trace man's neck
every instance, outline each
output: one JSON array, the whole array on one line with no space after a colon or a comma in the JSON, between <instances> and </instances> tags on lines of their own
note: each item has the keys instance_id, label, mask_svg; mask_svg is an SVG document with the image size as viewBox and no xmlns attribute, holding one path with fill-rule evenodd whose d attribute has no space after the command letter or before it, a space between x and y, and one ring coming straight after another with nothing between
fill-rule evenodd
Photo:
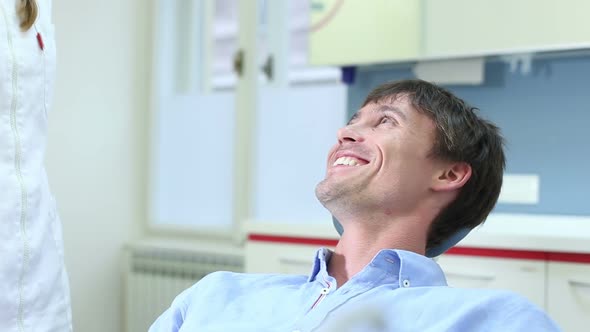
<instances>
[{"instance_id":1,"label":"man's neck","mask_svg":"<svg viewBox=\"0 0 590 332\"><path fill-rule=\"evenodd\" d=\"M382 229L375 228L371 229L367 229L366 225L355 223L346 223L346 229L328 263L328 271L331 276L335 278L339 287L340 287L370 263L380 250L387 249L399 249L416 252L423 255L425 252L427 230L418 223L409 221L404 223L398 222L394 223Z\"/></svg>"}]
</instances>

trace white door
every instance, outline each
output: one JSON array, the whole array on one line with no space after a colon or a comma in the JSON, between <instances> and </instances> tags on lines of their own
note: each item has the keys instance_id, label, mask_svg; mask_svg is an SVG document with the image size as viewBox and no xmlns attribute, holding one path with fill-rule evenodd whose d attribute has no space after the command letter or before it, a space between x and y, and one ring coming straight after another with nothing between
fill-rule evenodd
<instances>
[{"instance_id":1,"label":"white door","mask_svg":"<svg viewBox=\"0 0 590 332\"><path fill-rule=\"evenodd\" d=\"M310 67L307 63L307 39L309 27L310 0L269 1L261 0L157 0L155 9L154 46L154 94L151 134L149 229L158 230L192 232L214 236L239 237L239 227L245 220L277 223L331 223L330 216L315 199L314 186L323 178L328 150L336 141L336 130L346 122L346 87L339 82L340 72L338 68Z\"/></svg>"}]
</instances>

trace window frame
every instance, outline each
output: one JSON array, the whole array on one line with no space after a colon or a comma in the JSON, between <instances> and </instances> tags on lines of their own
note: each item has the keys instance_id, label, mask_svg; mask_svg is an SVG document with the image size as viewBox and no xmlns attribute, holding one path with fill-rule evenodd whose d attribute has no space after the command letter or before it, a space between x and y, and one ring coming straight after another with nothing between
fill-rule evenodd
<instances>
[{"instance_id":1,"label":"window frame","mask_svg":"<svg viewBox=\"0 0 590 332\"><path fill-rule=\"evenodd\" d=\"M212 75L212 46L199 49L201 45L212 45L212 35L215 0L155 0L153 4L154 22L153 26L151 103L149 113L149 139L148 156L147 207L144 230L147 235L168 236L176 238L218 240L240 245L246 240L246 225L254 220L253 187L256 183L255 173L256 151L256 128L257 96L261 85L266 84L260 69L260 59L258 47L259 38L258 33L261 0L238 0L238 48L244 51L244 71L241 77L220 79ZM191 4L191 17L204 17L203 21L191 20L189 39L197 41L188 47L191 57L200 52L201 63L188 63L188 69L198 74L188 80L188 90L206 93L225 90L233 90L235 94L235 129L233 157L233 201L231 226L226 229L196 225L185 225L157 222L152 211L157 160L158 156L154 149L157 143L158 131L157 123L158 115L165 99L174 94L175 78L170 66L174 61L178 48L174 38L168 38L175 33L176 25L177 6L182 2ZM286 1L267 1L269 19L268 26L273 32L268 40L269 51L274 57L275 78L268 86L285 86L314 83L328 83L339 82L341 72L336 68L305 68L291 71L288 65L288 42L289 28L281 18L286 15L288 8Z\"/></svg>"}]
</instances>

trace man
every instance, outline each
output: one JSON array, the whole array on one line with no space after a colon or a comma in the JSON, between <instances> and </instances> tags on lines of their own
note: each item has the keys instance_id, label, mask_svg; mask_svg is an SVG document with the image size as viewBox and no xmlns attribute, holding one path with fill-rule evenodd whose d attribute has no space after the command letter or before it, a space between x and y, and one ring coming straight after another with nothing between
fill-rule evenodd
<instances>
[{"instance_id":1,"label":"man","mask_svg":"<svg viewBox=\"0 0 590 332\"><path fill-rule=\"evenodd\" d=\"M305 331L339 330L334 326L353 326L346 321L360 312L372 312L380 319L379 326L382 331L554 331L559 330L545 314L520 296L502 291L455 289L447 286L443 273L436 263L424 255L443 252L451 241L483 222L495 204L499 195L505 162L502 139L496 126L478 117L475 110L446 90L421 80L408 80L381 85L369 94L361 109L338 134L338 141L328 156L326 178L316 187L316 196L345 229L335 251L319 250L310 276L272 275L254 275L220 272L211 274L177 297L170 308L155 322L150 331Z\"/></svg>"}]
</instances>

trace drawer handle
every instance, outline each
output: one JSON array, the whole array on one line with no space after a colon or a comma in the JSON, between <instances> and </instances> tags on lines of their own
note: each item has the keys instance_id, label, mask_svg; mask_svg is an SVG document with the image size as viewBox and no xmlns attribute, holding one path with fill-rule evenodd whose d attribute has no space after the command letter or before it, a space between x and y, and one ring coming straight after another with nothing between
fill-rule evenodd
<instances>
[{"instance_id":1,"label":"drawer handle","mask_svg":"<svg viewBox=\"0 0 590 332\"><path fill-rule=\"evenodd\" d=\"M299 260L300 259L284 258L280 258L279 261L281 264L294 265L302 265L309 266L309 261Z\"/></svg>"},{"instance_id":2,"label":"drawer handle","mask_svg":"<svg viewBox=\"0 0 590 332\"><path fill-rule=\"evenodd\" d=\"M495 278L495 276L483 275L473 275L469 274L453 273L445 273L447 277L448 276L453 277L466 278L474 280L487 281L493 281Z\"/></svg>"},{"instance_id":3,"label":"drawer handle","mask_svg":"<svg viewBox=\"0 0 590 332\"><path fill-rule=\"evenodd\" d=\"M568 282L569 285L573 287L584 288L590 288L590 282L578 280L573 279L569 279Z\"/></svg>"}]
</instances>

